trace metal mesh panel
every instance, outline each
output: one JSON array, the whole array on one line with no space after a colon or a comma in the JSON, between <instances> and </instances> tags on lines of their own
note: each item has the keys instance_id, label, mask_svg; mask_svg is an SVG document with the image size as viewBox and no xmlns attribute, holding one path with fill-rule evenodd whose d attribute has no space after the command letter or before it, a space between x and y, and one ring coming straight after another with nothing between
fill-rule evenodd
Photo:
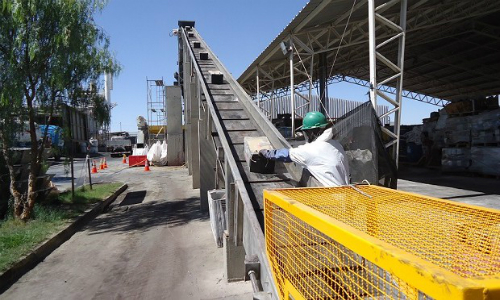
<instances>
[{"instance_id":1,"label":"metal mesh panel","mask_svg":"<svg viewBox=\"0 0 500 300\"><path fill-rule=\"evenodd\" d=\"M290 201L296 201L360 231L365 234L394 246L463 278L480 279L500 275L500 213L493 210L479 209L469 206L374 186L358 186L354 187L294 189L279 190L271 192ZM413 287L411 282L406 282L386 271L385 266L378 266L357 254L344 245L326 235L270 200L265 195L265 223L267 251L279 290L283 298L287 293L287 286L291 286L306 299L431 299L427 295Z\"/></svg>"},{"instance_id":2,"label":"metal mesh panel","mask_svg":"<svg viewBox=\"0 0 500 300\"><path fill-rule=\"evenodd\" d=\"M385 144L389 142L388 137L382 133L381 124L379 118L370 101L367 101L347 113L337 120L333 127L335 134L334 139L340 142L346 152L349 163L351 182L356 183L360 183L367 179L372 184L382 185L387 187L396 188L397 168L393 159L390 155L390 149L386 149Z\"/></svg>"}]
</instances>

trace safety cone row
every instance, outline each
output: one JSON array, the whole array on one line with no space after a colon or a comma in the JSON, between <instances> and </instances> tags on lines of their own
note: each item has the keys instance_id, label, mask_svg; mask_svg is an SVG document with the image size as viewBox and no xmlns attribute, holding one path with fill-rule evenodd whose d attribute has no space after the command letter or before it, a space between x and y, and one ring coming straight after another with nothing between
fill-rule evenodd
<instances>
[{"instance_id":1,"label":"safety cone row","mask_svg":"<svg viewBox=\"0 0 500 300\"><path fill-rule=\"evenodd\" d=\"M126 154L123 154L123 156L122 163L127 164L127 159Z\"/></svg>"},{"instance_id":2,"label":"safety cone row","mask_svg":"<svg viewBox=\"0 0 500 300\"><path fill-rule=\"evenodd\" d=\"M149 164L148 160L146 158L144 171L150 171Z\"/></svg>"},{"instance_id":3,"label":"safety cone row","mask_svg":"<svg viewBox=\"0 0 500 300\"><path fill-rule=\"evenodd\" d=\"M93 160L91 173L98 173L95 160Z\"/></svg>"}]
</instances>

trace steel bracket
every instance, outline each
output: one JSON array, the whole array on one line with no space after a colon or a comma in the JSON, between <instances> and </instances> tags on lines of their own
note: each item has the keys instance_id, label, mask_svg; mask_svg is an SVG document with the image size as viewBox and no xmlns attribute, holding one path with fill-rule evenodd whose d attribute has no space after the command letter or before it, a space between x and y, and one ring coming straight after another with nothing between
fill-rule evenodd
<instances>
[{"instance_id":1,"label":"steel bracket","mask_svg":"<svg viewBox=\"0 0 500 300\"><path fill-rule=\"evenodd\" d=\"M244 260L245 268L245 281L246 281L250 280L249 271L254 271L257 277L257 279L260 279L260 264L259 259L257 255L245 255L245 262Z\"/></svg>"}]
</instances>

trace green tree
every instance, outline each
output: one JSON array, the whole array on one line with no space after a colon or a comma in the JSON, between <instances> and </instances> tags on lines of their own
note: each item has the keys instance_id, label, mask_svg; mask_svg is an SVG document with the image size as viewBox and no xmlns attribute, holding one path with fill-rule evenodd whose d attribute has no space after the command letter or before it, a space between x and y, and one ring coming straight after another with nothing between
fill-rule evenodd
<instances>
[{"instance_id":1,"label":"green tree","mask_svg":"<svg viewBox=\"0 0 500 300\"><path fill-rule=\"evenodd\" d=\"M0 78L0 139L2 146L2 153L8 167L11 180L10 188L14 201L14 216L25 221L30 218L36 200L35 184L42 162L43 147L39 147L35 127L36 111L45 113L50 121L54 113L63 103L79 107L92 106L101 110L103 105L102 97L91 86L99 82L103 73L117 74L121 68L109 50L109 38L94 22L93 15L104 7L106 1L92 0L2 0L0 7L0 64L2 71ZM24 125L24 121L29 125L31 148L31 158L27 191L21 191L16 189L11 149L15 135ZM45 144L48 135L45 131L41 145ZM109 108L108 115L100 118L109 122Z\"/></svg>"}]
</instances>

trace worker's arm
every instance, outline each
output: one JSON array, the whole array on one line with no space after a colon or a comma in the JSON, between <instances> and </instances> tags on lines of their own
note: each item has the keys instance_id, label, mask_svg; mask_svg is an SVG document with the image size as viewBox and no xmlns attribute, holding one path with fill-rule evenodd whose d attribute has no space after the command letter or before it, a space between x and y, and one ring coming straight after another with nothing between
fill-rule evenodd
<instances>
[{"instance_id":1,"label":"worker's arm","mask_svg":"<svg viewBox=\"0 0 500 300\"><path fill-rule=\"evenodd\" d=\"M285 162L292 162L289 155L289 151L286 147L281 149L271 150L263 149L259 151L259 154L263 157L270 160Z\"/></svg>"}]
</instances>

